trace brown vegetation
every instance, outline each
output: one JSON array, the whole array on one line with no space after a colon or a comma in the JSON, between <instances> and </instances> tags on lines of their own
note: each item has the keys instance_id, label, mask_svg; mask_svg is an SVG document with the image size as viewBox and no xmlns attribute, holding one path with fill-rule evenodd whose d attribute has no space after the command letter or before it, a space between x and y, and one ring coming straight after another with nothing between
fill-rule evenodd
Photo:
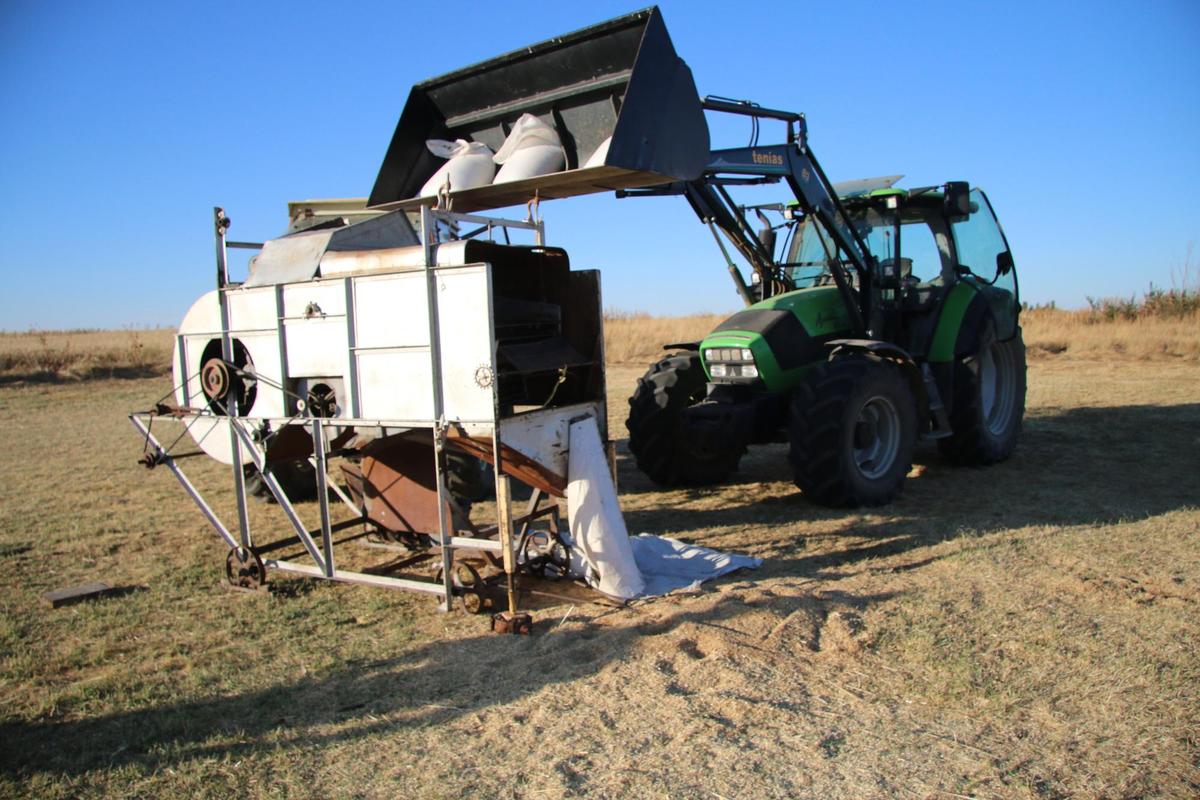
<instances>
[{"instance_id":1,"label":"brown vegetation","mask_svg":"<svg viewBox=\"0 0 1200 800\"><path fill-rule=\"evenodd\" d=\"M170 370L174 331L162 328L152 329L128 329L120 331L81 330L63 331L31 331L23 333L0 333L0 382L92 379L111 377L143 377L165 373Z\"/></svg>"},{"instance_id":2,"label":"brown vegetation","mask_svg":"<svg viewBox=\"0 0 1200 800\"><path fill-rule=\"evenodd\" d=\"M1200 360L1200 308L1191 308L1180 314L1111 314L1102 306L1094 309L1074 311L1047 307L1028 308L1020 317L1030 359L1068 355L1092 358L1135 358ZM708 314L679 317L651 317L647 315L609 312L605 321L606 352L609 363L648 364L663 356L663 344L701 340L725 316Z\"/></svg>"}]
</instances>

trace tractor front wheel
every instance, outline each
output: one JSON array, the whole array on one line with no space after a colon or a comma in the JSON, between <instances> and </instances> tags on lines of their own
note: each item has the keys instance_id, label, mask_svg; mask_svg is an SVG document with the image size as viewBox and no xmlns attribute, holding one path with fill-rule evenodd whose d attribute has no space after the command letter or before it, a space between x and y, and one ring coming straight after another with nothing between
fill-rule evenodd
<instances>
[{"instance_id":1,"label":"tractor front wheel","mask_svg":"<svg viewBox=\"0 0 1200 800\"><path fill-rule=\"evenodd\" d=\"M879 506L896 498L911 467L916 438L916 403L909 384L898 367L888 362L859 357L849 357L819 365L792 396L789 430L790 454L795 483L813 502L832 507Z\"/></svg>"},{"instance_id":2,"label":"tractor front wheel","mask_svg":"<svg viewBox=\"0 0 1200 800\"><path fill-rule=\"evenodd\" d=\"M640 470L658 484L666 486L715 484L724 481L737 466L747 446L736 431L727 428L713 429L721 424L718 420L690 421L685 409L705 399L707 381L698 353L677 353L659 361L643 376L629 401L630 411L626 424L629 434L629 447Z\"/></svg>"},{"instance_id":3,"label":"tractor front wheel","mask_svg":"<svg viewBox=\"0 0 1200 800\"><path fill-rule=\"evenodd\" d=\"M994 325L989 322L981 333L978 353L956 360L954 367L952 412L950 416L952 435L939 441L939 449L945 457L956 463L971 465L993 464L1008 458L1014 450L1024 414L1026 387L1026 355L1021 331L1019 326L1014 337L1006 341L997 341Z\"/></svg>"}]
</instances>

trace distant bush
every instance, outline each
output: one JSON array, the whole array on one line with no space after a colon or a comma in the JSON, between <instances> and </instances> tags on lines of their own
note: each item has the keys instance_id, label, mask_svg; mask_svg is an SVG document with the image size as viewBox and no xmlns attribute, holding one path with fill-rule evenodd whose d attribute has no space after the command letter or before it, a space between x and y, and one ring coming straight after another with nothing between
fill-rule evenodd
<instances>
[{"instance_id":1,"label":"distant bush","mask_svg":"<svg viewBox=\"0 0 1200 800\"><path fill-rule=\"evenodd\" d=\"M1181 267L1172 270L1172 289L1163 289L1151 283L1149 289L1139 300L1135 296L1128 298L1097 298L1087 297L1089 322L1135 321L1141 319L1179 319L1194 316L1200 311L1200 275L1194 275L1192 269L1192 252L1190 247Z\"/></svg>"}]
</instances>

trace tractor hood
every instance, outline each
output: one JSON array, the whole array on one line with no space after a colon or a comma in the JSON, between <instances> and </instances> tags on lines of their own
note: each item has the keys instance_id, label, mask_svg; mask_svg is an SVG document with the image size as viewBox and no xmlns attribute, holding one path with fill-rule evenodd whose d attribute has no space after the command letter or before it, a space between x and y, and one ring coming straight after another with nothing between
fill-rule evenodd
<instances>
[{"instance_id":1,"label":"tractor hood","mask_svg":"<svg viewBox=\"0 0 1200 800\"><path fill-rule=\"evenodd\" d=\"M720 324L701 342L700 349L703 365L711 381L722 383L746 383L762 387L771 392L786 391L792 387L812 364L824 359L827 354L825 342L846 335L853 328L836 287L814 287L781 294L743 309ZM713 373L713 365L721 362L733 365L754 363L753 380L742 377L745 368L735 366L723 375ZM746 360L744 351L749 351L752 357Z\"/></svg>"},{"instance_id":2,"label":"tractor hood","mask_svg":"<svg viewBox=\"0 0 1200 800\"><path fill-rule=\"evenodd\" d=\"M413 86L367 202L371 207L408 208L435 203L435 197L414 197L444 161L428 151L427 139L479 141L497 152L520 116L530 113L555 129L562 142L567 166L561 171L521 180L451 192L452 209L463 212L522 204L534 198L548 199L699 178L709 159L709 131L689 67L676 54L659 10L654 7L533 45Z\"/></svg>"}]
</instances>

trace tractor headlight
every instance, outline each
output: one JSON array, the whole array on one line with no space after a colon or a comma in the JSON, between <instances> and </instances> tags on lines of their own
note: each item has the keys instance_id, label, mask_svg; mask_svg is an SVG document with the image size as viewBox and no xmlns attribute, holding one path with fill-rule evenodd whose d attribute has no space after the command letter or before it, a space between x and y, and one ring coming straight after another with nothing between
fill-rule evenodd
<instances>
[{"instance_id":1,"label":"tractor headlight","mask_svg":"<svg viewBox=\"0 0 1200 800\"><path fill-rule=\"evenodd\" d=\"M755 363L751 348L727 347L705 348L703 355L712 378L717 379L753 378L759 377L759 372Z\"/></svg>"}]
</instances>

